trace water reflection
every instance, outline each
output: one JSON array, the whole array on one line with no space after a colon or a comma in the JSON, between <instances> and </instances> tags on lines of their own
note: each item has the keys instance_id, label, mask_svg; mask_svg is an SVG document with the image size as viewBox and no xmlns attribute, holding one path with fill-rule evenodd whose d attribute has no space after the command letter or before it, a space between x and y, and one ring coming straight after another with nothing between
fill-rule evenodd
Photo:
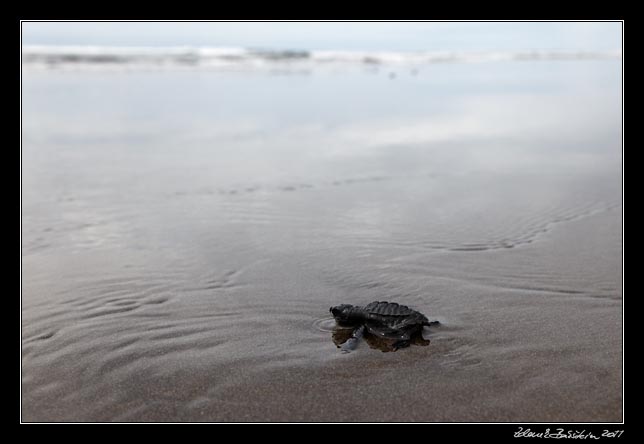
<instances>
[{"instance_id":1,"label":"water reflection","mask_svg":"<svg viewBox=\"0 0 644 444\"><path fill-rule=\"evenodd\" d=\"M399 340L383 338L370 333L362 326L355 328L336 326L331 333L332 342L344 353L349 353L357 348L362 339L367 343L370 348L379 350L383 352L394 352L401 348L398 344ZM430 340L423 338L422 331L411 335L410 344L422 346L426 346L430 344Z\"/></svg>"}]
</instances>

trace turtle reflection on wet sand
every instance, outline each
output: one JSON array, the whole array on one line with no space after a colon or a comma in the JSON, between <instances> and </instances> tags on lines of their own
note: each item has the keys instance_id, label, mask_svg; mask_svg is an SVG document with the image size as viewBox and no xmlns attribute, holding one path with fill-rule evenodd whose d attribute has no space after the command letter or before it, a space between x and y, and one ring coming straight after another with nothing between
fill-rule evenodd
<instances>
[{"instance_id":1,"label":"turtle reflection on wet sand","mask_svg":"<svg viewBox=\"0 0 644 444\"><path fill-rule=\"evenodd\" d=\"M333 342L344 352L349 352L357 347L359 341L362 336L370 347L378 349L384 352L395 351L400 348L407 347L411 344L422 345L428 345L430 341L423 338L422 333L424 326L439 325L438 321L430 322L425 315L406 306L395 303L375 301L363 307L344 304L329 308L338 325L332 334Z\"/></svg>"}]
</instances>

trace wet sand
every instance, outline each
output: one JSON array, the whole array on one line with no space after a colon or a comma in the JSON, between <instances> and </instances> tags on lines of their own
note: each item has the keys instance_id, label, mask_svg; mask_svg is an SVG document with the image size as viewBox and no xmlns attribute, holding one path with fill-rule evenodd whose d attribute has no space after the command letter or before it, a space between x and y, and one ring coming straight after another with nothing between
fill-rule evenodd
<instances>
[{"instance_id":1,"label":"wet sand","mask_svg":"<svg viewBox=\"0 0 644 444\"><path fill-rule=\"evenodd\" d=\"M622 250L621 131L618 61L513 63L441 66L391 80L385 73L354 71L288 75L251 72L32 72L23 76L22 420L27 421L234 421L609 422L622 420ZM341 353L332 340L329 307L341 303L363 304L386 299L411 306L442 325L424 330L431 343L384 354L362 341L352 353Z\"/></svg>"}]
</instances>

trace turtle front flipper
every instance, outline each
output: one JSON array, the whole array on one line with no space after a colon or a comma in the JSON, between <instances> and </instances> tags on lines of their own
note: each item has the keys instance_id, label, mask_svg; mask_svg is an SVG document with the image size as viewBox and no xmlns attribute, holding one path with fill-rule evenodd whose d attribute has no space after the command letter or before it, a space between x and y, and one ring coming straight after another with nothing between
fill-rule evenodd
<instances>
[{"instance_id":1,"label":"turtle front flipper","mask_svg":"<svg viewBox=\"0 0 644 444\"><path fill-rule=\"evenodd\" d=\"M355 328L336 326L331 332L331 337L333 342L338 348L347 341L351 338L355 330Z\"/></svg>"},{"instance_id":2,"label":"turtle front flipper","mask_svg":"<svg viewBox=\"0 0 644 444\"><path fill-rule=\"evenodd\" d=\"M343 353L348 353L355 350L361 337L363 336L365 327L361 326L356 328L351 335L345 342L338 346Z\"/></svg>"}]
</instances>

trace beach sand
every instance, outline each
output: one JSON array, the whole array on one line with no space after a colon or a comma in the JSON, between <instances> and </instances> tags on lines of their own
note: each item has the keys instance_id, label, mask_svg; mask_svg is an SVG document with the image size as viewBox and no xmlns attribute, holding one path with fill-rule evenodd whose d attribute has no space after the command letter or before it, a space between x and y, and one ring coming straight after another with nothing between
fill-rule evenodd
<instances>
[{"instance_id":1,"label":"beach sand","mask_svg":"<svg viewBox=\"0 0 644 444\"><path fill-rule=\"evenodd\" d=\"M613 422L622 420L623 350L620 60L447 64L388 77L387 72L353 69L307 73L227 72L110 72L40 71L23 73L22 246L22 420L28 421L473 422ZM424 329L430 344L384 353L362 341L352 353L341 353L333 342L329 307L342 303L363 304L383 299L411 306L442 325Z\"/></svg>"}]
</instances>

